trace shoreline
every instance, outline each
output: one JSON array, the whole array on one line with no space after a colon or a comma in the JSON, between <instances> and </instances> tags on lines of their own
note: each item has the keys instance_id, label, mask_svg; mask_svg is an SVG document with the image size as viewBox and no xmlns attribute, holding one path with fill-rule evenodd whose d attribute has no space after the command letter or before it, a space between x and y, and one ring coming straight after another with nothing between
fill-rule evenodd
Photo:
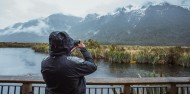
<instances>
[{"instance_id":1,"label":"shoreline","mask_svg":"<svg viewBox=\"0 0 190 94\"><path fill-rule=\"evenodd\" d=\"M85 41L85 43L89 51L95 59L103 59L108 61L112 63L130 63L149 64L160 64L179 65L185 67L190 67L190 47L186 46L139 46L119 45L101 45L97 43L98 42L91 40L87 40L89 41ZM48 54L48 44L46 43L24 43L8 42L10 43L4 42L0 42L0 48L31 48L36 52ZM75 51L74 51L73 55L82 56L80 53L81 52L77 50Z\"/></svg>"}]
</instances>

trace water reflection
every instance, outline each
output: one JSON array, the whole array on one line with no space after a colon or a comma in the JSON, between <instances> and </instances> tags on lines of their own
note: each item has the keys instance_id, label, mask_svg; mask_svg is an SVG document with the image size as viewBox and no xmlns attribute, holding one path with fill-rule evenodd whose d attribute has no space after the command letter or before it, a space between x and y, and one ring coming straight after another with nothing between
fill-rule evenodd
<instances>
[{"instance_id":1,"label":"water reflection","mask_svg":"<svg viewBox=\"0 0 190 94\"><path fill-rule=\"evenodd\" d=\"M0 59L1 57L0 66L0 75L18 75L35 74L39 74L40 72L40 70L41 60L45 57L47 56L43 54L39 54L33 53L35 52L31 49L27 48L0 48Z\"/></svg>"}]
</instances>

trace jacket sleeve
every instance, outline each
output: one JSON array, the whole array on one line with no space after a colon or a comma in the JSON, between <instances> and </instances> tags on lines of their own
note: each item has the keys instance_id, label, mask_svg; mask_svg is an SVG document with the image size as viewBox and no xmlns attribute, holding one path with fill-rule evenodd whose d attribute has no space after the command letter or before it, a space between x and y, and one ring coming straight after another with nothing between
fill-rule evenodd
<instances>
[{"instance_id":1,"label":"jacket sleeve","mask_svg":"<svg viewBox=\"0 0 190 94\"><path fill-rule=\"evenodd\" d=\"M74 75L79 77L82 76L83 76L93 73L95 70L96 72L97 67L93 61L93 59L91 55L86 49L87 48L81 48L80 50L83 55L84 59L84 60L80 58L77 58L73 61L75 61L75 65L74 70L77 75Z\"/></svg>"},{"instance_id":2,"label":"jacket sleeve","mask_svg":"<svg viewBox=\"0 0 190 94\"><path fill-rule=\"evenodd\" d=\"M88 62L94 63L93 59L91 55L87 50L86 48L81 48L80 50L85 60L86 61L90 61Z\"/></svg>"}]
</instances>

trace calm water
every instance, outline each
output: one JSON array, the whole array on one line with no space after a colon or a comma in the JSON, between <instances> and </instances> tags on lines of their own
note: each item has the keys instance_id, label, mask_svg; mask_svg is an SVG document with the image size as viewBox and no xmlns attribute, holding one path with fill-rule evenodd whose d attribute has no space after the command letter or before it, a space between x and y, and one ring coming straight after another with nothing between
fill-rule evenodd
<instances>
[{"instance_id":1,"label":"calm water","mask_svg":"<svg viewBox=\"0 0 190 94\"><path fill-rule=\"evenodd\" d=\"M107 62L106 62L103 60L96 60L96 64L98 65L98 68L96 72L90 75L87 76L90 77L137 77L141 76L143 77L154 76L154 75L158 76L161 74L163 74L165 76L181 76L185 77L190 76L190 68L185 68L178 66L157 65L153 66L155 65L136 64L114 64ZM35 53L32 49L28 48L0 48L0 75L41 75L40 72L40 68L41 62L47 55L45 54Z\"/></svg>"}]
</instances>

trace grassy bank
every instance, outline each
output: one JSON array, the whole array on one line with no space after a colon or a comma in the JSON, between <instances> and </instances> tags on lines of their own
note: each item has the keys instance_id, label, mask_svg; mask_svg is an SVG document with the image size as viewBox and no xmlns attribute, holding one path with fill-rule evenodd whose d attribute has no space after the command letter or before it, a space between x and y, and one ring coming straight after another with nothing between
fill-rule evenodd
<instances>
[{"instance_id":1,"label":"grassy bank","mask_svg":"<svg viewBox=\"0 0 190 94\"><path fill-rule=\"evenodd\" d=\"M150 64L163 64L178 65L186 67L190 67L190 47L172 46L136 46L118 45L99 45L96 41L92 40L89 40L85 41L85 44L90 52L91 52L92 56L97 59L102 58L100 59L105 59L112 63L131 63ZM48 53L48 44L32 43L0 43L0 48L5 47L31 47L34 51L44 53ZM74 51L73 55L82 56L80 52L77 50L75 51Z\"/></svg>"},{"instance_id":2,"label":"grassy bank","mask_svg":"<svg viewBox=\"0 0 190 94\"><path fill-rule=\"evenodd\" d=\"M190 67L190 47L183 47L165 46L167 47L159 46L138 46L116 46L111 45L113 46L102 47L107 49L109 49L108 50L104 52L104 58L112 62L121 63L138 63L145 64L143 63L154 64L165 64L176 65L180 65L186 67Z\"/></svg>"},{"instance_id":3,"label":"grassy bank","mask_svg":"<svg viewBox=\"0 0 190 94\"><path fill-rule=\"evenodd\" d=\"M31 46L38 44L36 43L24 43L10 42L0 42L0 48L11 48L12 47L16 48L20 48L33 47Z\"/></svg>"},{"instance_id":4,"label":"grassy bank","mask_svg":"<svg viewBox=\"0 0 190 94\"><path fill-rule=\"evenodd\" d=\"M0 42L0 48L32 48L35 52L48 53L48 44L44 43L24 43L10 42Z\"/></svg>"}]
</instances>

